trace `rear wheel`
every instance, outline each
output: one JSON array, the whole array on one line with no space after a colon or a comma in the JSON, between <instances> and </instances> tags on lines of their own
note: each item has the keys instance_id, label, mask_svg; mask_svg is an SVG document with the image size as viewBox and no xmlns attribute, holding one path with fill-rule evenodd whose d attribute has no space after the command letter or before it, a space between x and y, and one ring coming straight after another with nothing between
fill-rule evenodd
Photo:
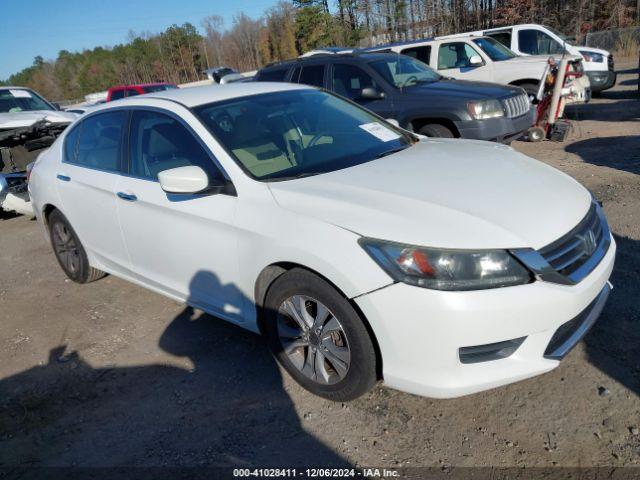
<instances>
[{"instance_id":1,"label":"rear wheel","mask_svg":"<svg viewBox=\"0 0 640 480\"><path fill-rule=\"evenodd\" d=\"M447 127L441 124L427 124L421 127L418 132L423 135L430 137L453 138L455 137L454 133Z\"/></svg>"},{"instance_id":2,"label":"rear wheel","mask_svg":"<svg viewBox=\"0 0 640 480\"><path fill-rule=\"evenodd\" d=\"M371 338L361 318L346 299L323 279L303 269L294 269L277 278L269 289L265 303L265 328L270 347L277 360L300 385L314 394L335 401L345 401L355 399L370 390L376 384L376 356Z\"/></svg>"},{"instance_id":3,"label":"rear wheel","mask_svg":"<svg viewBox=\"0 0 640 480\"><path fill-rule=\"evenodd\" d=\"M54 210L50 215L48 219L51 243L58 262L65 273L70 279L78 283L89 283L105 276L105 273L90 266L87 257L86 252L75 232L66 218L59 210Z\"/></svg>"}]
</instances>

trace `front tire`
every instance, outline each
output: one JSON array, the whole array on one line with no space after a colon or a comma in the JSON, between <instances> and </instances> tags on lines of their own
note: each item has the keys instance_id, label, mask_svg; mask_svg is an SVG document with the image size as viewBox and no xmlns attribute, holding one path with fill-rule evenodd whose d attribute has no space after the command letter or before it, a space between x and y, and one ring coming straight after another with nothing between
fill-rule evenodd
<instances>
[{"instance_id":1,"label":"front tire","mask_svg":"<svg viewBox=\"0 0 640 480\"><path fill-rule=\"evenodd\" d=\"M264 308L265 329L269 345L276 359L299 384L312 393L333 401L346 401L356 399L371 389L377 381L377 364L374 346L365 324L350 303L334 288L320 277L303 269L293 269L276 279L267 292Z\"/></svg>"},{"instance_id":2,"label":"front tire","mask_svg":"<svg viewBox=\"0 0 640 480\"><path fill-rule=\"evenodd\" d=\"M428 137L453 138L455 138L454 131L453 133L450 129L443 125L433 123L435 124L427 124L423 126L419 129L418 133L424 135Z\"/></svg>"},{"instance_id":3,"label":"front tire","mask_svg":"<svg viewBox=\"0 0 640 480\"><path fill-rule=\"evenodd\" d=\"M57 260L63 270L69 279L82 284L89 283L105 276L105 273L90 266L85 250L80 241L77 235L64 215L58 210L54 210L50 215L48 219L49 228L51 243Z\"/></svg>"},{"instance_id":4,"label":"front tire","mask_svg":"<svg viewBox=\"0 0 640 480\"><path fill-rule=\"evenodd\" d=\"M539 85L538 84L530 83L525 83L518 85L526 92L531 104L534 105L538 103L537 95L539 87Z\"/></svg>"}]
</instances>

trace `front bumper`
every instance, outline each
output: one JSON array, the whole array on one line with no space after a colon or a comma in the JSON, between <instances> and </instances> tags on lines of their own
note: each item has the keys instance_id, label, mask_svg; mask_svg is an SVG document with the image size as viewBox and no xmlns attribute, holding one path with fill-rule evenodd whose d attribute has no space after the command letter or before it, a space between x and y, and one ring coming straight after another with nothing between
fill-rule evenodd
<instances>
[{"instance_id":1,"label":"front bumper","mask_svg":"<svg viewBox=\"0 0 640 480\"><path fill-rule=\"evenodd\" d=\"M471 120L454 122L460 134L461 138L472 139L495 141L503 143L508 143L521 137L534 124L535 118L535 108L531 108L528 113L515 118L502 117L482 120Z\"/></svg>"},{"instance_id":2,"label":"front bumper","mask_svg":"<svg viewBox=\"0 0 640 480\"><path fill-rule=\"evenodd\" d=\"M592 92L599 92L611 88L615 85L617 77L616 72L610 70L602 71L586 71L584 72L589 79L591 87Z\"/></svg>"},{"instance_id":3,"label":"front bumper","mask_svg":"<svg viewBox=\"0 0 640 480\"><path fill-rule=\"evenodd\" d=\"M541 281L519 286L467 292L444 292L397 283L355 299L376 335L382 356L384 383L391 387L411 393L436 398L450 398L478 392L524 379L550 371L558 365L560 360L579 340L594 322L606 299L599 302L594 300L607 290L615 256L615 244L612 238L609 250L598 266L578 284L570 286ZM505 358L475 363L461 363L460 348L497 343L526 337L514 353ZM580 315L588 316L584 329L572 329L567 336L556 343L563 348L550 354L549 347L559 327Z\"/></svg>"}]
</instances>

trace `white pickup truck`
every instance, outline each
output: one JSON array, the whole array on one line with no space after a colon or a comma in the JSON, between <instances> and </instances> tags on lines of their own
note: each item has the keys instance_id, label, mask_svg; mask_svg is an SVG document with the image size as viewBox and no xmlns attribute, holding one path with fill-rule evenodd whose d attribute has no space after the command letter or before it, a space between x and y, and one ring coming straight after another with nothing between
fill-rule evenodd
<instances>
[{"instance_id":1,"label":"white pickup truck","mask_svg":"<svg viewBox=\"0 0 640 480\"><path fill-rule=\"evenodd\" d=\"M553 55L557 57L565 53L582 56L584 72L589 79L592 92L598 92L614 87L616 80L613 55L605 50L588 47L571 45L575 38L565 36L553 28L537 24L521 24L459 34L460 36L479 35L491 37L508 47L515 52L521 55ZM456 34L448 38L456 38Z\"/></svg>"},{"instance_id":2,"label":"white pickup truck","mask_svg":"<svg viewBox=\"0 0 640 480\"><path fill-rule=\"evenodd\" d=\"M520 86L528 93L531 101L535 101L538 87L547 66L549 55L529 56L518 55L498 41L490 37L478 36L449 36L371 47L367 51L389 51L411 56L425 63L442 75L448 77L465 80L481 81ZM589 99L589 82L585 76L572 81L570 95L568 99L569 103L583 103ZM582 58L578 56L570 56L572 67L575 71L582 71Z\"/></svg>"}]
</instances>

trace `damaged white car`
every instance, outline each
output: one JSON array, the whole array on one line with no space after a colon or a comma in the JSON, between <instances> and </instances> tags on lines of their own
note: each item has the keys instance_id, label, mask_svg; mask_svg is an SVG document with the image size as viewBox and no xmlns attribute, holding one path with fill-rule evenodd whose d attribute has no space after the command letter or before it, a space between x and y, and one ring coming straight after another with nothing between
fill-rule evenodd
<instances>
[{"instance_id":1,"label":"damaged white car","mask_svg":"<svg viewBox=\"0 0 640 480\"><path fill-rule=\"evenodd\" d=\"M48 148L62 131L79 116L75 113L59 111L55 105L49 102L32 90L22 87L0 87L0 210L27 215L33 215L32 209L27 189L28 167L44 149Z\"/></svg>"}]
</instances>

